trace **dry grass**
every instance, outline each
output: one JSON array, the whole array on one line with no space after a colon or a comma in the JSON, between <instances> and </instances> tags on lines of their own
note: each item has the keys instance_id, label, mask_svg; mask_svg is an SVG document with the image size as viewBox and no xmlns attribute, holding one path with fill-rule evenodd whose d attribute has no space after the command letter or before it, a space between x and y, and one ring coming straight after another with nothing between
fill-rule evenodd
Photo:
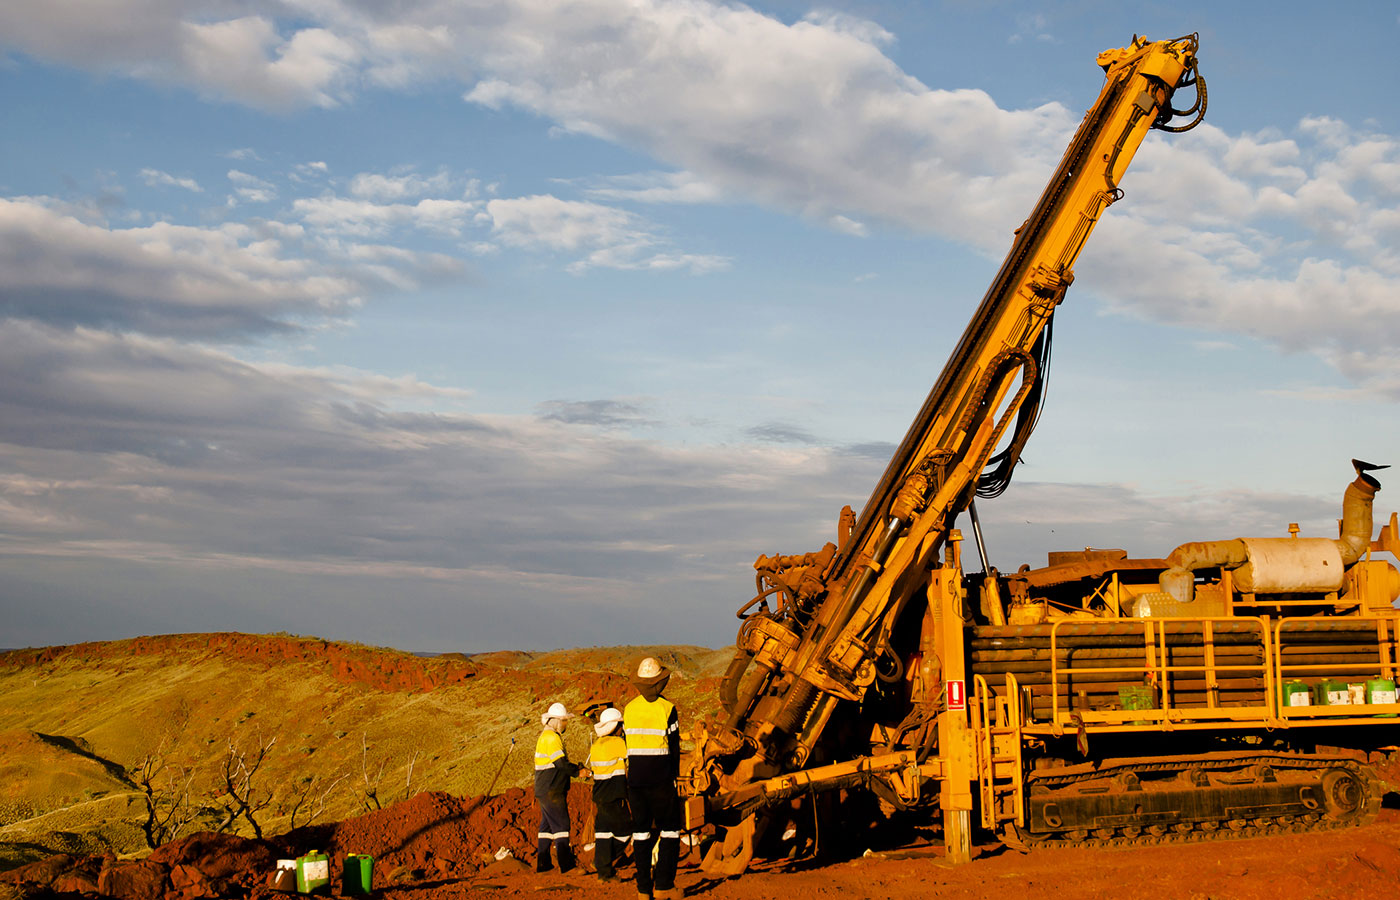
<instances>
[{"instance_id":1,"label":"dry grass","mask_svg":"<svg viewBox=\"0 0 1400 900\"><path fill-rule=\"evenodd\" d=\"M214 804L215 777L230 740L245 743L278 738L261 774L275 799L261 824L271 834L287 825L284 804L316 778L315 792L344 776L327 798L323 822L363 812L373 785L382 804L428 788L466 796L483 793L500 770L494 791L530 784L540 712L555 699L576 708L587 701L630 699L624 673L643 652L661 656L677 673L669 693L685 714L700 706L695 683L722 673L730 652L688 647L621 647L475 657L477 676L430 690L383 690L339 677L327 661L190 652L190 641L173 639L167 653L158 639L90 645L17 664L13 654L0 658L0 692L7 700L0 714L0 801L11 814L0 823L61 809L63 818L0 828L0 868L16 864L24 857L59 850L65 841L126 854L140 849L139 818L143 808L119 775L159 749L172 765L195 768L200 802ZM354 648L385 670L422 663L397 651ZM564 735L570 758L584 759L593 733L581 722ZM254 637L250 641L287 642L296 638Z\"/></svg>"}]
</instances>

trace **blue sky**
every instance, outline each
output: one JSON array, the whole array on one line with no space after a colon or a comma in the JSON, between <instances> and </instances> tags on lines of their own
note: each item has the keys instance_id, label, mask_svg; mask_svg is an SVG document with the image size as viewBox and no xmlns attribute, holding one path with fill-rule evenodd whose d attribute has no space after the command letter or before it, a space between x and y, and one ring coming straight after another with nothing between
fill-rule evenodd
<instances>
[{"instance_id":1,"label":"blue sky","mask_svg":"<svg viewBox=\"0 0 1400 900\"><path fill-rule=\"evenodd\" d=\"M1046 551L1095 545L1158 557L1185 540L1333 529L1350 456L1392 462L1400 384L1400 117L1392 97L1400 22L1393 4L897 3L518 2L56 2L0 7L0 614L0 647L197 630L293 631L431 651L657 642L727 644L759 553L814 551L832 537L841 505L861 506L1103 78L1093 58L1141 33L1157 39L1198 31L1211 111L1193 133L1149 138L1083 257L1059 322L1047 408L1010 492L981 510L996 565L1040 564Z\"/></svg>"}]
</instances>

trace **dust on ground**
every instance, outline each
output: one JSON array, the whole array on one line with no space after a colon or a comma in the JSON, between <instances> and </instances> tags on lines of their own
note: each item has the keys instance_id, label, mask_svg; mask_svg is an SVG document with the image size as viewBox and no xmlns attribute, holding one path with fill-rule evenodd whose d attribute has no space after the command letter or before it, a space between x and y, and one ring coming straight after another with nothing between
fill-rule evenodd
<instances>
[{"instance_id":1,"label":"dust on ground","mask_svg":"<svg viewBox=\"0 0 1400 900\"><path fill-rule=\"evenodd\" d=\"M622 884L600 884L591 870L591 810L586 787L580 784L570 794L573 830L582 865L569 874L534 872L535 805L524 789L512 789L498 796L462 798L431 791L373 813L264 840L201 833L164 845L145 860L122 861L113 857L58 855L0 875L0 897L95 896L132 900L203 900L220 896L265 900L286 895L270 886L277 861L318 850L330 855L332 873L338 873L348 853L374 856L375 895L390 900L454 900L458 898L559 896L592 900L635 897L630 864L621 868ZM1035 849L1024 853L996 844L979 845L972 863L955 867L944 862L940 846L926 842L848 859L760 859L740 879L712 880L700 873L698 849L688 850L676 879L686 896L731 900L784 896L984 898L989 894L1081 900L1142 896L1199 900L1293 900L1387 896L1400 885L1400 810L1385 808L1375 823L1362 827L1309 834L1126 849ZM340 895L338 878L329 892Z\"/></svg>"}]
</instances>

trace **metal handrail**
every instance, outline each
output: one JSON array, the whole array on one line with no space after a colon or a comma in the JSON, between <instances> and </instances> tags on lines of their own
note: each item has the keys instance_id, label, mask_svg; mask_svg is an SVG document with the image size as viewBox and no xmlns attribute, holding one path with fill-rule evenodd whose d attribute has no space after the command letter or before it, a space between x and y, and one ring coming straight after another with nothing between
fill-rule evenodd
<instances>
[{"instance_id":1,"label":"metal handrail","mask_svg":"<svg viewBox=\"0 0 1400 900\"><path fill-rule=\"evenodd\" d=\"M1144 660L1143 665L1121 666L1060 666L1059 632L1062 626L1081 625L1081 620L1062 620L1050 624L1050 687L1052 722L1061 724L1072 710L1060 708L1060 688L1063 675L1126 675L1141 674L1145 683L1158 686L1162 693L1160 707L1150 710L1132 710L1133 718L1162 720L1175 717L1205 717L1195 710L1182 710L1171 705L1172 675L1180 673L1201 673L1210 687L1218 683L1218 673L1257 672L1264 680L1264 703L1259 707L1238 707L1235 712L1260 709L1270 721L1277 718L1277 700L1274 696L1277 661L1267 617L1220 616L1196 618L1174 618L1146 617L1139 620L1142 624ZM1261 660L1258 664L1218 663L1215 658L1214 625L1217 621L1252 625L1250 631L1257 634ZM1168 645L1167 623L1199 623L1201 627L1200 644L1204 657L1201 664L1167 664L1171 650L1180 648L1180 644ZM1207 709L1217 709L1208 699Z\"/></svg>"}]
</instances>

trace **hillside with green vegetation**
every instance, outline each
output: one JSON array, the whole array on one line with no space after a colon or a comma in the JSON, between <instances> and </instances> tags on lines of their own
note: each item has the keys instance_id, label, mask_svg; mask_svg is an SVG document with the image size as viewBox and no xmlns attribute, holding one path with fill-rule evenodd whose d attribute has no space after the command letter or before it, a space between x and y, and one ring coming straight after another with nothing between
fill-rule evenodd
<instances>
[{"instance_id":1,"label":"hillside with green vegetation","mask_svg":"<svg viewBox=\"0 0 1400 900\"><path fill-rule=\"evenodd\" d=\"M298 637L230 634L162 636L0 653L0 856L0 870L57 852L142 854L151 843L199 830L274 834L303 824L352 816L427 789L465 796L530 784L540 713L555 699L580 712L595 704L624 703L632 694L625 675L641 655L657 655L675 671L668 692L687 718L711 710L730 651L688 647L624 647L421 657L393 650ZM582 760L593 733L583 721L564 735L570 756Z\"/></svg>"}]
</instances>

